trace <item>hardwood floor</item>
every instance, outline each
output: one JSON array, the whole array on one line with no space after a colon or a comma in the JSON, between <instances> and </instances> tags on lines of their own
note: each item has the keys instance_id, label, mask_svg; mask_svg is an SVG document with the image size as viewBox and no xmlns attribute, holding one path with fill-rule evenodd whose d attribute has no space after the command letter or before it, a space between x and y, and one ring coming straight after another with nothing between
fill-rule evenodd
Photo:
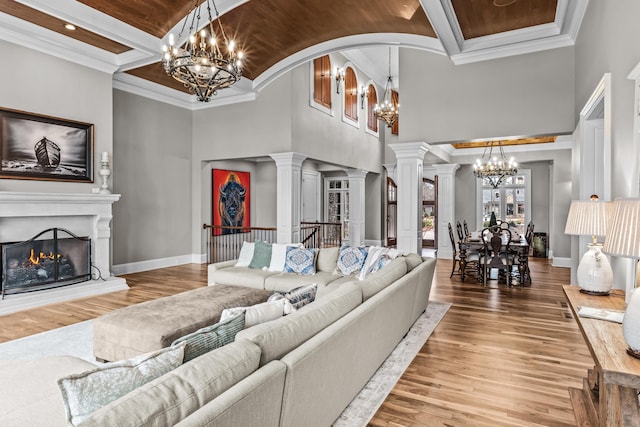
<instances>
[{"instance_id":1,"label":"hardwood floor","mask_svg":"<svg viewBox=\"0 0 640 427\"><path fill-rule=\"evenodd\" d=\"M551 267L547 260L534 259L530 262L533 285L529 288L508 288L491 281L487 289L469 278L464 284L457 278L449 279L451 260L439 260L430 298L434 301L451 302L452 307L397 384L369 425L394 427L403 426L576 426L567 387L582 387L582 379L593 363L575 322L566 303L561 287L569 282L569 269ZM115 309L206 285L206 267L194 264L126 275L130 290L52 305L0 317L0 342L6 341L93 318Z\"/></svg>"}]
</instances>

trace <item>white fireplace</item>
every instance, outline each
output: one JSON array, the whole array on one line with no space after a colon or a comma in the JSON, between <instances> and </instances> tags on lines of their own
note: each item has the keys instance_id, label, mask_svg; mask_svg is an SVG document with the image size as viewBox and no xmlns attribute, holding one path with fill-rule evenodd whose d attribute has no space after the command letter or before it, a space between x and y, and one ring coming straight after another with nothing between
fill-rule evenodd
<instances>
[{"instance_id":1,"label":"white fireplace","mask_svg":"<svg viewBox=\"0 0 640 427\"><path fill-rule=\"evenodd\" d=\"M27 240L43 230L56 227L66 229L79 236L88 236L91 240L92 280L63 287L5 296L0 302L0 315L57 302L128 289L125 279L111 275L111 234L112 204L120 199L120 195L115 194L50 193L6 192L0 191L0 242L13 242Z\"/></svg>"}]
</instances>

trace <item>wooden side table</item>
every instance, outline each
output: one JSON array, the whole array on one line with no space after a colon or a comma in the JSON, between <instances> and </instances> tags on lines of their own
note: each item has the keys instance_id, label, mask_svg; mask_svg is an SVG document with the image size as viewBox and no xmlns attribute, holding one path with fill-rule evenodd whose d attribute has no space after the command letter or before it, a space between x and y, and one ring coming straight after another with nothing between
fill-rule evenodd
<instances>
[{"instance_id":1,"label":"wooden side table","mask_svg":"<svg viewBox=\"0 0 640 427\"><path fill-rule=\"evenodd\" d=\"M608 296L592 296L579 292L578 286L562 286L574 316L595 363L594 368L589 370L588 375L583 382L583 389L568 388L578 426L629 426L640 427L640 407L638 397L640 386L640 359L635 359L626 353L627 346L623 336L621 324L602 320L578 317L578 311L580 306L619 310L625 310L624 291L614 291Z\"/></svg>"}]
</instances>

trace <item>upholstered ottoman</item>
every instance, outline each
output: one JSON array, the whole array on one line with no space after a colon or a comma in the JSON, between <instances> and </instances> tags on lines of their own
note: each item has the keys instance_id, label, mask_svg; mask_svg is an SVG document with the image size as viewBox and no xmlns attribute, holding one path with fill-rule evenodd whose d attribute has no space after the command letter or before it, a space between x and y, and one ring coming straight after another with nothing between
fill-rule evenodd
<instances>
[{"instance_id":1,"label":"upholstered ottoman","mask_svg":"<svg viewBox=\"0 0 640 427\"><path fill-rule=\"evenodd\" d=\"M176 339L204 327L218 322L222 311L226 308L254 305L266 301L273 291L235 286L217 285L197 289L119 309L97 318L93 322L93 333L94 356L100 361L113 361L131 358L135 356L169 346Z\"/></svg>"}]
</instances>

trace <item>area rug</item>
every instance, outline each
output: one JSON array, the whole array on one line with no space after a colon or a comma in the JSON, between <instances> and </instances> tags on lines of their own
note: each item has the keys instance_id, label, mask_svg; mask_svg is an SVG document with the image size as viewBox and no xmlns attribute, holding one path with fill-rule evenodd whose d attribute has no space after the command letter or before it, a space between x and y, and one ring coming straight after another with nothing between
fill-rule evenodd
<instances>
[{"instance_id":1,"label":"area rug","mask_svg":"<svg viewBox=\"0 0 640 427\"><path fill-rule=\"evenodd\" d=\"M426 311L416 321L407 334L350 404L343 412L339 418L334 422L333 427L347 427L366 426L375 414L395 385L449 309L451 304L430 301Z\"/></svg>"},{"instance_id":2,"label":"area rug","mask_svg":"<svg viewBox=\"0 0 640 427\"><path fill-rule=\"evenodd\" d=\"M336 427L347 427L366 426L391 391L393 387L445 315L451 304L430 301L426 312L421 315L403 339L356 397L332 426ZM46 356L59 355L72 355L94 363L92 342L93 338L92 320L71 325L0 344L0 360L13 359L35 359Z\"/></svg>"}]
</instances>

